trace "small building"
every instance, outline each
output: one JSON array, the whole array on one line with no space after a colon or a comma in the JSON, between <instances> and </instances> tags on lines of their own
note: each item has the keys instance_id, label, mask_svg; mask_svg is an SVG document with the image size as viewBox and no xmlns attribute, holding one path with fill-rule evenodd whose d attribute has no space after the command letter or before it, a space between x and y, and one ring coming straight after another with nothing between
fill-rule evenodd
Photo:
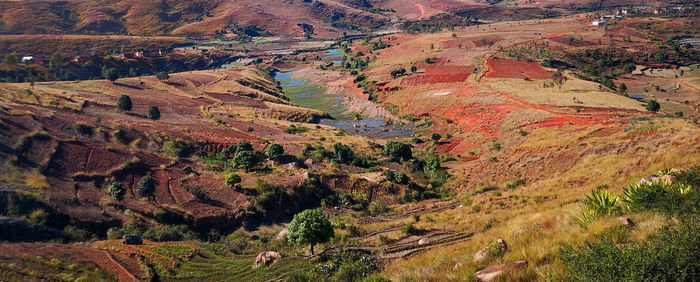
<instances>
[{"instance_id":1,"label":"small building","mask_svg":"<svg viewBox=\"0 0 700 282\"><path fill-rule=\"evenodd\" d=\"M23 58L22 56L21 62L23 63L27 63L31 62L35 60L35 58L31 56L24 56Z\"/></svg>"},{"instance_id":2,"label":"small building","mask_svg":"<svg viewBox=\"0 0 700 282\"><path fill-rule=\"evenodd\" d=\"M592 24L594 26L599 26L604 25L607 23L604 21L593 21Z\"/></svg>"}]
</instances>

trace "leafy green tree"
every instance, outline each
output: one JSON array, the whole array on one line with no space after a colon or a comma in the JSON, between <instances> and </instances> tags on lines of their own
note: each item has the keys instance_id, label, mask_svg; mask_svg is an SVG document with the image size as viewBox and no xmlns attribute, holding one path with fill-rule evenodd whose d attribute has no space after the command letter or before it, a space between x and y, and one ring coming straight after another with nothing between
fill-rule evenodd
<instances>
[{"instance_id":1,"label":"leafy green tree","mask_svg":"<svg viewBox=\"0 0 700 282\"><path fill-rule=\"evenodd\" d=\"M240 141L239 143L231 145L224 149L223 152L225 154L233 154L235 155L242 151L253 151L253 149L252 144L246 141Z\"/></svg>"},{"instance_id":2,"label":"leafy green tree","mask_svg":"<svg viewBox=\"0 0 700 282\"><path fill-rule=\"evenodd\" d=\"M394 160L403 160L405 161L413 158L412 153L411 145L397 141L391 140L386 143L386 144L383 150L382 154L390 157Z\"/></svg>"},{"instance_id":3,"label":"leafy green tree","mask_svg":"<svg viewBox=\"0 0 700 282\"><path fill-rule=\"evenodd\" d=\"M152 120L156 120L160 118L160 112L157 106L151 105L148 110L147 113L147 118Z\"/></svg>"},{"instance_id":4,"label":"leafy green tree","mask_svg":"<svg viewBox=\"0 0 700 282\"><path fill-rule=\"evenodd\" d=\"M239 174L235 172L231 172L225 176L225 184L231 187L232 187L241 182L242 180Z\"/></svg>"},{"instance_id":5,"label":"leafy green tree","mask_svg":"<svg viewBox=\"0 0 700 282\"><path fill-rule=\"evenodd\" d=\"M121 182L115 181L109 186L108 191L111 197L116 200L121 201L122 201L126 193L126 188Z\"/></svg>"},{"instance_id":6,"label":"leafy green tree","mask_svg":"<svg viewBox=\"0 0 700 282\"><path fill-rule=\"evenodd\" d=\"M119 71L115 68L110 68L106 70L105 71L103 74L104 77L110 81L114 83L116 80L120 78L120 76Z\"/></svg>"},{"instance_id":7,"label":"leafy green tree","mask_svg":"<svg viewBox=\"0 0 700 282\"><path fill-rule=\"evenodd\" d=\"M284 154L284 149L281 145L276 143L272 143L266 148L265 152L269 159L270 157L271 159L281 155Z\"/></svg>"},{"instance_id":8,"label":"leafy green tree","mask_svg":"<svg viewBox=\"0 0 700 282\"><path fill-rule=\"evenodd\" d=\"M606 87L613 89L616 87L612 79L605 77L607 78L602 79L601 84Z\"/></svg>"},{"instance_id":9,"label":"leafy green tree","mask_svg":"<svg viewBox=\"0 0 700 282\"><path fill-rule=\"evenodd\" d=\"M139 196L146 197L152 195L155 189L155 181L151 175L150 173L141 178L137 184L136 191Z\"/></svg>"},{"instance_id":10,"label":"leafy green tree","mask_svg":"<svg viewBox=\"0 0 700 282\"><path fill-rule=\"evenodd\" d=\"M648 102L646 106L646 110L652 112L658 112L660 109L660 105L657 101L653 100L652 100Z\"/></svg>"},{"instance_id":11,"label":"leafy green tree","mask_svg":"<svg viewBox=\"0 0 700 282\"><path fill-rule=\"evenodd\" d=\"M432 133L430 136L430 140L435 144L439 142L442 138L442 136L440 134L436 133Z\"/></svg>"},{"instance_id":12,"label":"leafy green tree","mask_svg":"<svg viewBox=\"0 0 700 282\"><path fill-rule=\"evenodd\" d=\"M416 73L417 69L417 67L412 65L410 68L410 70L412 73Z\"/></svg>"},{"instance_id":13,"label":"leafy green tree","mask_svg":"<svg viewBox=\"0 0 700 282\"><path fill-rule=\"evenodd\" d=\"M631 74L636 68L636 66L635 65L631 63L628 63L624 65L623 70L626 73Z\"/></svg>"},{"instance_id":14,"label":"leafy green tree","mask_svg":"<svg viewBox=\"0 0 700 282\"><path fill-rule=\"evenodd\" d=\"M337 143L333 145L334 153L333 160L339 163L346 164L348 164L352 162L355 158L355 157L354 153L350 147L341 143Z\"/></svg>"},{"instance_id":15,"label":"leafy green tree","mask_svg":"<svg viewBox=\"0 0 700 282\"><path fill-rule=\"evenodd\" d=\"M237 153L232 160L232 165L236 168L245 169L247 172L254 168L258 165L259 161L256 155L251 151L245 150Z\"/></svg>"},{"instance_id":16,"label":"leafy green tree","mask_svg":"<svg viewBox=\"0 0 700 282\"><path fill-rule=\"evenodd\" d=\"M118 97L117 106L118 109L124 111L129 111L131 110L133 105L131 100L129 96L124 94Z\"/></svg>"},{"instance_id":17,"label":"leafy green tree","mask_svg":"<svg viewBox=\"0 0 700 282\"><path fill-rule=\"evenodd\" d=\"M324 213L318 209L309 209L295 215L288 228L287 238L291 242L298 244L311 244L311 253L314 254L314 246L315 244L327 242L330 238L334 236L334 231L332 225Z\"/></svg>"}]
</instances>

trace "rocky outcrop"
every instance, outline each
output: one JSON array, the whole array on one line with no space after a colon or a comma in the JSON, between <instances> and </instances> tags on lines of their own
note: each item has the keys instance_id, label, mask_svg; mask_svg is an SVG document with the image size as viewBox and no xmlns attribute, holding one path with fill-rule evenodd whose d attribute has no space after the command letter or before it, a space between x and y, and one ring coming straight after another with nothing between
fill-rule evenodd
<instances>
[{"instance_id":1,"label":"rocky outcrop","mask_svg":"<svg viewBox=\"0 0 700 282\"><path fill-rule=\"evenodd\" d=\"M255 262L253 266L254 269L264 265L266 266L274 263L278 260L281 259L281 255L277 252L271 251L267 251L265 252L261 252L256 258Z\"/></svg>"},{"instance_id":2,"label":"rocky outcrop","mask_svg":"<svg viewBox=\"0 0 700 282\"><path fill-rule=\"evenodd\" d=\"M528 262L524 260L518 260L495 266L489 267L475 273L476 278L481 281L492 281L504 272L507 271L511 271L526 268L528 264Z\"/></svg>"}]
</instances>

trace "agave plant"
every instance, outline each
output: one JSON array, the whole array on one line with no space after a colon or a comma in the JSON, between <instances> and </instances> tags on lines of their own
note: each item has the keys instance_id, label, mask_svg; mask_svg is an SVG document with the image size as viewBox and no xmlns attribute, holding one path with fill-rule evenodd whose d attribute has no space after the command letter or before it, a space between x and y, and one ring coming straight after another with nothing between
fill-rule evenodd
<instances>
[{"instance_id":1,"label":"agave plant","mask_svg":"<svg viewBox=\"0 0 700 282\"><path fill-rule=\"evenodd\" d=\"M584 205L590 210L594 211L598 215L609 215L617 213L619 208L617 204L619 198L617 196L606 190L596 190L591 193L591 195L587 195L584 201Z\"/></svg>"},{"instance_id":2,"label":"agave plant","mask_svg":"<svg viewBox=\"0 0 700 282\"><path fill-rule=\"evenodd\" d=\"M576 217L576 221L580 226L584 227L595 220L598 216L594 210L583 210L582 213L580 217Z\"/></svg>"},{"instance_id":3,"label":"agave plant","mask_svg":"<svg viewBox=\"0 0 700 282\"><path fill-rule=\"evenodd\" d=\"M659 176L660 175L673 175L675 174L673 169L671 168L665 168L658 171Z\"/></svg>"}]
</instances>

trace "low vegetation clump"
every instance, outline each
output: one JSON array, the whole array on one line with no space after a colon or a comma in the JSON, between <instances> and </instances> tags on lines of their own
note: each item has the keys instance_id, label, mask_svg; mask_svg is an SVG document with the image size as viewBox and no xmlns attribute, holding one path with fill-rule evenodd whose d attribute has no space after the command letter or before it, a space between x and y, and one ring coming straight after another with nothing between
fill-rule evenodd
<instances>
[{"instance_id":1,"label":"low vegetation clump","mask_svg":"<svg viewBox=\"0 0 700 282\"><path fill-rule=\"evenodd\" d=\"M118 98L117 104L116 104L118 109L122 111L129 111L131 110L133 105L131 100L129 96L127 95L120 95Z\"/></svg>"},{"instance_id":2,"label":"low vegetation clump","mask_svg":"<svg viewBox=\"0 0 700 282\"><path fill-rule=\"evenodd\" d=\"M152 120L156 120L160 119L161 115L161 114L157 106L152 105L150 106L149 107L147 113L147 118Z\"/></svg>"},{"instance_id":3,"label":"low vegetation clump","mask_svg":"<svg viewBox=\"0 0 700 282\"><path fill-rule=\"evenodd\" d=\"M148 197L152 195L155 189L155 181L151 175L150 173L141 178L137 184L136 191L138 195L144 197Z\"/></svg>"},{"instance_id":4,"label":"low vegetation clump","mask_svg":"<svg viewBox=\"0 0 700 282\"><path fill-rule=\"evenodd\" d=\"M284 132L290 134L298 134L303 133L309 130L309 128L302 126L290 125L288 128L284 129Z\"/></svg>"},{"instance_id":5,"label":"low vegetation clump","mask_svg":"<svg viewBox=\"0 0 700 282\"><path fill-rule=\"evenodd\" d=\"M108 191L111 197L116 200L119 201L123 200L124 197L126 193L126 188L121 182L115 181L109 186Z\"/></svg>"},{"instance_id":6,"label":"low vegetation clump","mask_svg":"<svg viewBox=\"0 0 700 282\"><path fill-rule=\"evenodd\" d=\"M587 241L581 247L563 246L559 252L559 257L566 265L564 272L565 280L576 281L694 281L700 274L700 263L697 259L700 255L700 221L695 213L693 217L684 219L678 224L670 224L660 229L657 234L646 240L640 241L631 240L627 228L615 228L606 232L597 239Z\"/></svg>"},{"instance_id":7,"label":"low vegetation clump","mask_svg":"<svg viewBox=\"0 0 700 282\"><path fill-rule=\"evenodd\" d=\"M231 187L235 186L236 185L242 181L242 180L239 174L235 172L231 172L227 174L225 178L225 184Z\"/></svg>"}]
</instances>

